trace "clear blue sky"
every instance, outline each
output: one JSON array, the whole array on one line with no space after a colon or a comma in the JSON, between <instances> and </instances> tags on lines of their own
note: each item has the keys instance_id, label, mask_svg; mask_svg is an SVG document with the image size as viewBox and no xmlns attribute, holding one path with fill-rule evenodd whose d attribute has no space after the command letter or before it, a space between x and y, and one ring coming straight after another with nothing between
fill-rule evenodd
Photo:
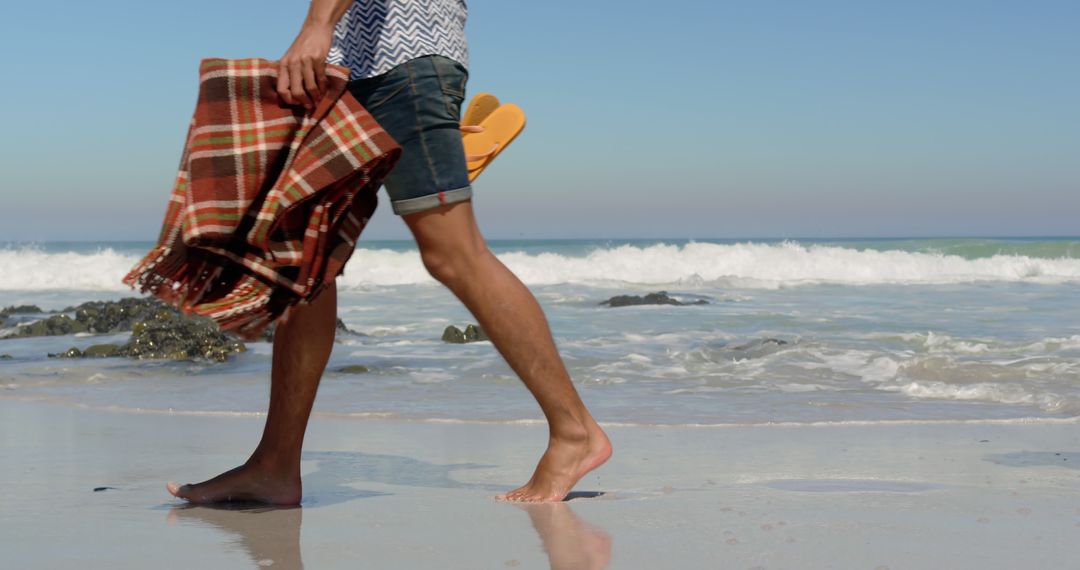
<instances>
[{"instance_id":1,"label":"clear blue sky","mask_svg":"<svg viewBox=\"0 0 1080 570\"><path fill-rule=\"evenodd\" d=\"M470 92L490 91L523 106L530 120L525 132L476 185L475 206L487 237L690 237L976 235L1077 235L1080 226L1080 2L1039 0L852 1L754 0L735 1L473 0L469 2ZM156 235L196 95L198 60L206 56L278 58L293 40L308 3L278 0L94 1L14 2L4 7L0 33L4 75L3 122L9 133L0 143L0 239L153 239ZM366 238L395 238L409 235L384 200Z\"/></svg>"}]
</instances>

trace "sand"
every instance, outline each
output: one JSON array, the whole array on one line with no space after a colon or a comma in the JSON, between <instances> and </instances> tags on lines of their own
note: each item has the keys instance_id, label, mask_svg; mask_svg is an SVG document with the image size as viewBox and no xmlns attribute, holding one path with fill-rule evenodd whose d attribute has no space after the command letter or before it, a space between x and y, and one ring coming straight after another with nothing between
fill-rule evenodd
<instances>
[{"instance_id":1,"label":"sand","mask_svg":"<svg viewBox=\"0 0 1080 570\"><path fill-rule=\"evenodd\" d=\"M263 420L260 416L205 416L82 409L53 403L0 400L0 565L6 568L464 568L827 568L850 569L1080 568L1080 426L1072 423L1028 424L958 423L680 428L611 426L614 459L579 484L583 497L555 505L524 506L495 502L493 496L526 480L546 440L543 425L417 422L316 417L309 432L304 460L305 500L301 509L189 507L165 493L166 480L197 481L239 464L257 441Z\"/></svg>"}]
</instances>

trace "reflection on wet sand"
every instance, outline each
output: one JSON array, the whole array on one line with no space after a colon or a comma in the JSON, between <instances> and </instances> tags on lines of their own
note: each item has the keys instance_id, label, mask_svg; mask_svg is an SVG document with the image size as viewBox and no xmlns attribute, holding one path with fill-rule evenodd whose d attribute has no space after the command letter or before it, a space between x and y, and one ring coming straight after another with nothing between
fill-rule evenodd
<instances>
[{"instance_id":1,"label":"reflection on wet sand","mask_svg":"<svg viewBox=\"0 0 1080 570\"><path fill-rule=\"evenodd\" d=\"M220 529L231 534L257 567L268 567L294 569L302 569L303 565L300 547L300 529L302 521L302 507L285 508L237 504L208 506L184 505L174 507L168 514L167 523L172 524L179 522L191 522Z\"/></svg>"},{"instance_id":2,"label":"reflection on wet sand","mask_svg":"<svg viewBox=\"0 0 1080 570\"><path fill-rule=\"evenodd\" d=\"M582 494L575 496L570 496L566 502L552 503L515 503L518 507L527 512L534 528L540 536L552 570L590 570L607 568L611 558L612 548L612 539L607 533L583 521L572 509L569 502L577 497L598 496L598 494Z\"/></svg>"},{"instance_id":3,"label":"reflection on wet sand","mask_svg":"<svg viewBox=\"0 0 1080 570\"><path fill-rule=\"evenodd\" d=\"M473 463L441 465L400 456L367 454L356 452L308 452L303 459L318 461L318 468L305 476L305 487L309 492L300 507L284 508L254 504L176 505L167 514L168 524L185 523L223 530L247 554L256 567L303 569L300 536L303 508L319 508L360 499L388 495L384 492L357 489L351 485L359 481L434 488L485 490L504 490L505 486L459 482L450 475L454 471L486 467ZM571 503L603 496L598 492L572 492L563 503L510 503L526 512L541 540L552 570L602 569L607 567L611 558L612 540L608 534L582 520L571 508Z\"/></svg>"}]
</instances>

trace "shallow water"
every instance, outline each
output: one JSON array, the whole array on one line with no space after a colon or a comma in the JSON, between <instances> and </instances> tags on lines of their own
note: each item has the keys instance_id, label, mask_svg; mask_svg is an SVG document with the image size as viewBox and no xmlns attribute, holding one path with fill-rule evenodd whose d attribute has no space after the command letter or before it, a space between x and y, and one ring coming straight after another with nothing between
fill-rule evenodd
<instances>
[{"instance_id":1,"label":"shallow water","mask_svg":"<svg viewBox=\"0 0 1080 570\"><path fill-rule=\"evenodd\" d=\"M1080 414L1080 239L780 241L559 241L493 242L493 249L531 288L545 310L560 349L582 396L602 421L624 423L679 425L728 423L1039 418L1069 418ZM315 409L322 413L388 416L438 420L527 421L541 418L538 408L490 343L444 344L440 339L444 327L475 322L457 300L427 276L410 242L370 242L356 253L341 281L339 315L352 328L368 336L340 336ZM44 354L102 342L124 342L124 335L0 340L0 353L14 357L0 362L0 397L57 399L92 406L221 413L255 413L266 408L270 344L249 343L249 351L224 364L47 359ZM0 245L0 305L35 303L53 311L88 300L115 299L130 295L119 279L150 243ZM706 298L709 305L608 308L597 304L610 296L661 290L687 301ZM345 375L334 370L349 364L367 365L370 373Z\"/></svg>"}]
</instances>

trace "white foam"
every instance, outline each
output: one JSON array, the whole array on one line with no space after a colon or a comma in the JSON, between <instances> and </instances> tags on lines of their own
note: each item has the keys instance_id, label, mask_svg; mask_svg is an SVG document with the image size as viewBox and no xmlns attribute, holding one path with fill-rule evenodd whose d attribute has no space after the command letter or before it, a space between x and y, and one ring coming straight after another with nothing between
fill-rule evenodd
<instances>
[{"instance_id":1,"label":"white foam","mask_svg":"<svg viewBox=\"0 0 1080 570\"><path fill-rule=\"evenodd\" d=\"M539 285L570 283L611 286L634 284L645 286L670 285L691 289L720 286L762 288L822 283L856 285L895 284L936 284L986 282L1016 282L1061 283L1080 281L1080 258L1045 259L1018 255L998 255L974 259L931 253L865 250L829 245L803 245L797 242L720 244L692 242L684 245L621 246L596 249L585 255L509 252L498 255L526 284ZM48 253L33 247L0 249L0 290L45 290L49 289L122 291L121 278L139 259L106 247L93 253ZM435 286L416 250L399 250L358 248L340 282L345 288L363 291L373 286L424 284Z\"/></svg>"},{"instance_id":2,"label":"white foam","mask_svg":"<svg viewBox=\"0 0 1080 570\"><path fill-rule=\"evenodd\" d=\"M1030 387L1007 383L977 383L964 385L948 384L937 381L927 382L912 382L891 388L916 398L987 401L1008 404L1024 404L1035 405L1048 412L1060 411L1067 405L1066 400L1057 394L1049 393L1033 393Z\"/></svg>"}]
</instances>

